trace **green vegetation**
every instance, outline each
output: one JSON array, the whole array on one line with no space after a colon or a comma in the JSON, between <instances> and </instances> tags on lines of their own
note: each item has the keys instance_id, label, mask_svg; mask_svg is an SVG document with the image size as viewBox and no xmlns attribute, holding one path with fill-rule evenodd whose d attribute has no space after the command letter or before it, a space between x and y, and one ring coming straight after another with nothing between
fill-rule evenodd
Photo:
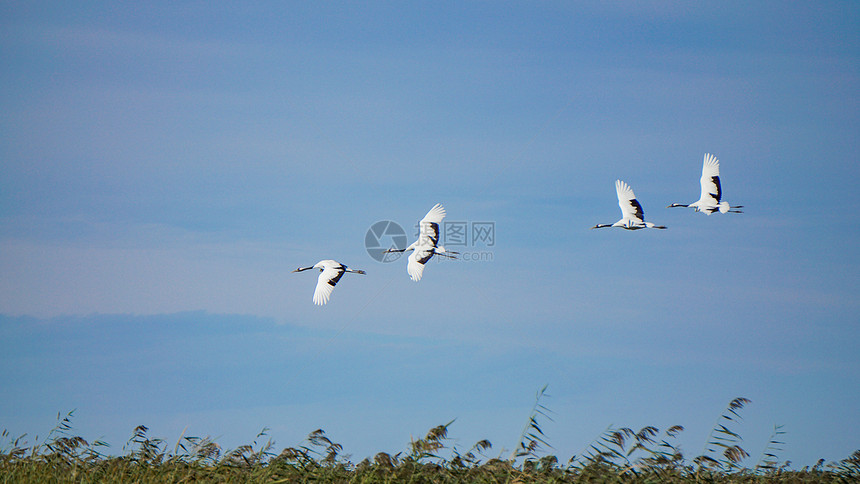
<instances>
[{"instance_id":1,"label":"green vegetation","mask_svg":"<svg viewBox=\"0 0 860 484\"><path fill-rule=\"evenodd\" d=\"M5 430L0 437L0 482L129 482L142 483L181 482L328 482L357 483L415 482L447 483L452 482L499 483L676 482L743 483L773 482L786 483L839 483L860 482L860 450L842 461L826 464L821 460L814 467L791 471L787 462L780 464L778 452L782 450L782 427L776 426L755 467L744 467L741 462L750 456L741 446L742 438L732 427L740 417L738 412L750 401L744 398L734 399L719 418L705 444L702 454L688 462L673 441L683 427L673 426L663 431L650 425L637 431L628 428L609 428L589 445L583 455L571 457L564 465L553 455L537 455L550 447L541 428L541 421L550 420L550 411L540 401L546 396L544 387L536 396L535 404L516 448L507 459L487 457L493 445L484 439L465 452L446 446L448 429L452 422L432 428L423 438L410 442L407 451L395 454L379 453L356 464L341 455L342 446L331 441L322 429L311 432L300 445L276 452L265 428L253 443L224 452L213 439L183 436L171 449L164 440L147 437L147 427L138 426L122 450L125 455L113 456L106 453L107 444L100 441L90 442L71 434L72 411L60 420L43 443L30 446L23 442L25 436L13 438Z\"/></svg>"}]
</instances>

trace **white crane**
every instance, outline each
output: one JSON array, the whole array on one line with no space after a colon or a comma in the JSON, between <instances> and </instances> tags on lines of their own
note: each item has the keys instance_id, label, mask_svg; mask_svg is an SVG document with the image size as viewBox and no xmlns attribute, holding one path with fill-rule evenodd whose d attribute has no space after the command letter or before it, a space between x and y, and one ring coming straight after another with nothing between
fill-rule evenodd
<instances>
[{"instance_id":1,"label":"white crane","mask_svg":"<svg viewBox=\"0 0 860 484\"><path fill-rule=\"evenodd\" d=\"M702 175L700 180L701 190L700 200L689 204L673 203L666 208L679 207L693 207L695 212L703 212L709 215L718 211L722 213L744 213L738 208L743 208L743 206L738 206L732 207L726 202L721 200L722 195L721 186L719 175L719 161L714 155L706 153L704 157Z\"/></svg>"},{"instance_id":2,"label":"white crane","mask_svg":"<svg viewBox=\"0 0 860 484\"><path fill-rule=\"evenodd\" d=\"M407 271L413 281L421 281L425 265L434 255L438 255L450 258L456 258L453 254L458 254L457 252L449 251L439 244L439 225L446 215L446 212L442 205L437 203L430 210L419 223L419 239L404 249L389 249L385 252L402 252L413 250L408 258Z\"/></svg>"},{"instance_id":3,"label":"white crane","mask_svg":"<svg viewBox=\"0 0 860 484\"><path fill-rule=\"evenodd\" d=\"M644 220L644 213L641 205L636 198L632 189L628 184L620 180L616 180L615 184L618 202L622 212L622 218L613 224L598 224L590 228L618 227L629 230L635 230L647 228L666 229L666 226L659 226Z\"/></svg>"},{"instance_id":4,"label":"white crane","mask_svg":"<svg viewBox=\"0 0 860 484\"><path fill-rule=\"evenodd\" d=\"M300 272L312 269L319 269L320 273L314 293L313 298L314 305L323 305L327 303L335 286L346 271L347 272L361 274L366 274L365 270L354 270L334 260L322 260L313 266L307 267L300 267L292 272Z\"/></svg>"}]
</instances>

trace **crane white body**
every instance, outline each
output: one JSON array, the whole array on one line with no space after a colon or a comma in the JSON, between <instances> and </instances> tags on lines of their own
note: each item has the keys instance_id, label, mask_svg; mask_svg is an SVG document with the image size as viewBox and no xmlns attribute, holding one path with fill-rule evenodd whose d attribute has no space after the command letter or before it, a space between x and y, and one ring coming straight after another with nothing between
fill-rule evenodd
<instances>
[{"instance_id":1,"label":"crane white body","mask_svg":"<svg viewBox=\"0 0 860 484\"><path fill-rule=\"evenodd\" d=\"M354 270L334 260L322 260L313 266L307 267L300 267L292 272L299 272L312 269L319 269L320 273L314 293L313 298L314 305L325 305L328 301L335 286L339 281L343 274L349 272L349 273L366 274L364 270Z\"/></svg>"},{"instance_id":2,"label":"crane white body","mask_svg":"<svg viewBox=\"0 0 860 484\"><path fill-rule=\"evenodd\" d=\"M700 181L701 193L698 201L688 204L673 203L666 208L679 207L686 207L693 208L695 212L703 212L709 215L718 211L721 213L744 213L738 209L744 206L739 206L731 207L727 202L722 200L722 188L720 180L719 165L719 160L712 154L706 153L704 156L702 175Z\"/></svg>"},{"instance_id":3,"label":"crane white body","mask_svg":"<svg viewBox=\"0 0 860 484\"><path fill-rule=\"evenodd\" d=\"M436 203L419 223L419 238L405 249L389 249L385 252L401 252L412 251L408 258L407 272L413 281L418 282L422 277L426 263L435 255L453 258L456 253L447 251L444 246L439 245L439 225L447 214L443 205Z\"/></svg>"},{"instance_id":4,"label":"crane white body","mask_svg":"<svg viewBox=\"0 0 860 484\"><path fill-rule=\"evenodd\" d=\"M666 229L665 226L656 225L650 222L646 222L644 218L644 212L641 205L636 198L632 188L626 182L617 179L615 183L618 203L622 213L622 218L618 221L612 224L598 224L592 227L592 229L610 227L616 227L628 230L635 230L647 228Z\"/></svg>"}]
</instances>

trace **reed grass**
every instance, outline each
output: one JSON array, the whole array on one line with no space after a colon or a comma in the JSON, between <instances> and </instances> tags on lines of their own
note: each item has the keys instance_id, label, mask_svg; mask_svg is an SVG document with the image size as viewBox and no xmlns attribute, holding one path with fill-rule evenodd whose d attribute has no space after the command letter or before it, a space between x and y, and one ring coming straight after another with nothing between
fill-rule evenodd
<instances>
[{"instance_id":1,"label":"reed grass","mask_svg":"<svg viewBox=\"0 0 860 484\"><path fill-rule=\"evenodd\" d=\"M545 385L537 394L519 441L509 458L491 457L492 445L487 439L478 442L464 452L449 446L448 432L454 421L431 428L423 438L411 439L406 450L393 455L382 452L355 464L342 454L343 448L320 429L314 430L299 444L277 452L265 427L251 443L226 452L213 438L182 435L172 447L163 439L150 437L146 426L136 426L119 456L108 455L105 441L90 442L72 433L73 411L57 417L57 424L42 443L27 444L27 435L14 437L4 430L0 436L0 483L75 483L108 482L158 483L167 482L307 482L374 483L417 482L440 483L466 482L485 483L589 483L593 482L678 483L702 482L721 483L841 483L860 482L860 449L839 462L819 462L796 471L778 457L785 445L783 427L777 425L754 467L743 465L749 454L741 445L742 439L735 426L748 399L735 398L717 420L704 445L702 454L688 461L674 440L684 429L679 424L663 430L650 425L637 430L626 427L608 428L579 454L562 464L556 456L541 452L551 448L541 426L550 420L550 410L541 402L548 397Z\"/></svg>"}]
</instances>

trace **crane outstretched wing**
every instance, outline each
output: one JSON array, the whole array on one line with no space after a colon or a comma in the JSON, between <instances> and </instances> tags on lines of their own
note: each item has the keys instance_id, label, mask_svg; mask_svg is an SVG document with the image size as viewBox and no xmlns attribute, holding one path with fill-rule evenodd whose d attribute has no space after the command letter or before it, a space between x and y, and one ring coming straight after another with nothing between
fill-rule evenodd
<instances>
[{"instance_id":1,"label":"crane outstretched wing","mask_svg":"<svg viewBox=\"0 0 860 484\"><path fill-rule=\"evenodd\" d=\"M407 271L410 277L413 281L418 282L422 278L424 269L424 265L417 262L414 257L414 253L408 257Z\"/></svg>"},{"instance_id":2,"label":"crane outstretched wing","mask_svg":"<svg viewBox=\"0 0 860 484\"><path fill-rule=\"evenodd\" d=\"M709 205L715 206L720 204L721 198L721 187L719 175L719 161L713 154L705 154L703 164L702 176L700 180L701 190L700 200Z\"/></svg>"},{"instance_id":3,"label":"crane outstretched wing","mask_svg":"<svg viewBox=\"0 0 860 484\"><path fill-rule=\"evenodd\" d=\"M418 282L422 278L425 265L435 254L433 248L423 249L418 248L411 253L408 258L407 271L413 281Z\"/></svg>"},{"instance_id":4,"label":"crane outstretched wing","mask_svg":"<svg viewBox=\"0 0 860 484\"><path fill-rule=\"evenodd\" d=\"M420 234L419 237L419 245L428 245L434 247L438 245L439 237L439 225L446 215L446 210L441 206L443 205L436 203L419 223Z\"/></svg>"},{"instance_id":5,"label":"crane outstretched wing","mask_svg":"<svg viewBox=\"0 0 860 484\"><path fill-rule=\"evenodd\" d=\"M319 305L323 305L327 303L335 286L345 272L343 267L339 265L337 266L326 264L319 276L318 281L314 292L313 299L314 304Z\"/></svg>"},{"instance_id":6,"label":"crane outstretched wing","mask_svg":"<svg viewBox=\"0 0 860 484\"><path fill-rule=\"evenodd\" d=\"M641 205L636 198L632 188L626 183L620 180L616 180L616 189L619 205L621 209L623 219L635 219L639 221L644 221L644 213Z\"/></svg>"}]
</instances>

